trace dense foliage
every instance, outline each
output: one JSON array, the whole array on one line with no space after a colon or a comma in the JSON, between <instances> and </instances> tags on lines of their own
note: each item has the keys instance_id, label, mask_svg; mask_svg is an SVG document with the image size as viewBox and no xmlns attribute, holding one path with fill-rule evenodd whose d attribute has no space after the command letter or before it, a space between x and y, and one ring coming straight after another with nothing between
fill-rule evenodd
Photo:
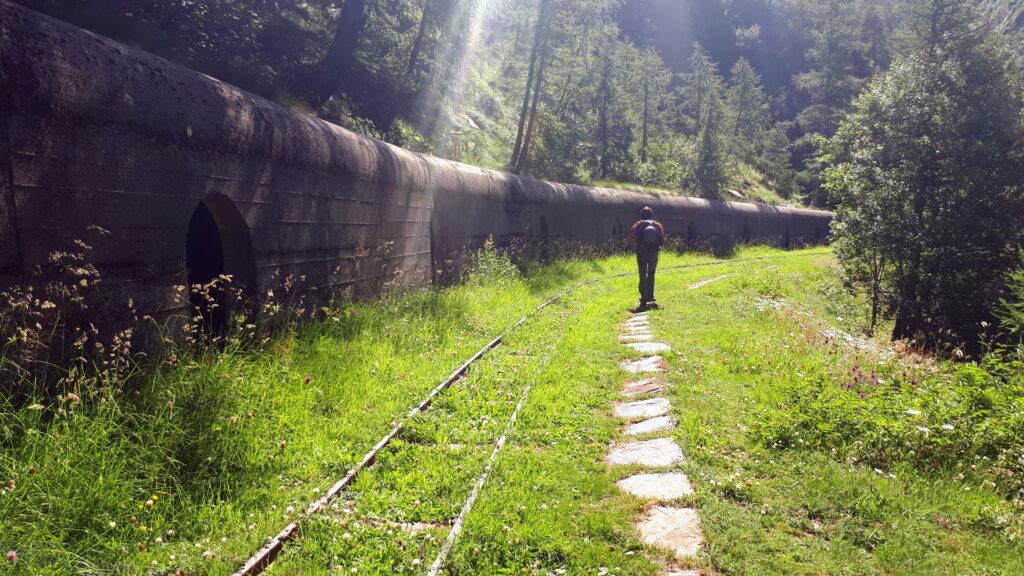
<instances>
[{"instance_id":1,"label":"dense foliage","mask_svg":"<svg viewBox=\"0 0 1024 576\"><path fill-rule=\"evenodd\" d=\"M814 135L831 136L858 90L872 74L889 66L895 37L904 19L896 4L879 0L830 1L546 0L358 0L126 1L22 0L25 4L175 60L291 106L400 145L482 165L556 179L585 182L628 182L717 196L728 186L763 200L778 201L797 193L820 205L830 202L820 188ZM721 95L697 103L694 87L693 81L721 82ZM993 20L1014 25L1014 7L986 3ZM715 80L720 72L731 72L731 81Z\"/></svg>"},{"instance_id":2,"label":"dense foliage","mask_svg":"<svg viewBox=\"0 0 1024 576\"><path fill-rule=\"evenodd\" d=\"M894 338L915 340L932 349L962 347L976 354L983 336L994 331L993 311L1005 294L1005 275L1014 268L1024 233L1021 224L1024 212L1024 93L1003 38L985 31L960 2L936 0L922 3L911 26L913 50L858 98L855 108L831 143L827 184L836 201L835 246L851 285L864 287L870 296L874 317L879 309L895 318Z\"/></svg>"}]
</instances>

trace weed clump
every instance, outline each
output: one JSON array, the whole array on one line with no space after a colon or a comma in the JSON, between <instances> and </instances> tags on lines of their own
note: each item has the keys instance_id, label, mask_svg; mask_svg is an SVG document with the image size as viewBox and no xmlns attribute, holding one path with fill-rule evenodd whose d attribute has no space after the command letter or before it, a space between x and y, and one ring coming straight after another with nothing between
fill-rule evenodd
<instances>
[{"instance_id":1,"label":"weed clump","mask_svg":"<svg viewBox=\"0 0 1024 576\"><path fill-rule=\"evenodd\" d=\"M467 272L467 282L472 285L481 286L490 284L498 286L506 286L522 281L522 275L519 269L508 254L496 248L493 237L489 237L481 249L473 253Z\"/></svg>"}]
</instances>

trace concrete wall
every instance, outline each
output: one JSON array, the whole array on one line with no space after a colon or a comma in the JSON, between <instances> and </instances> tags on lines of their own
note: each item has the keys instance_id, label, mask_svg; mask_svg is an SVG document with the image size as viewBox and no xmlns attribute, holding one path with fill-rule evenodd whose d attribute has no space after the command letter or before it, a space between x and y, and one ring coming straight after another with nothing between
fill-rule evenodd
<instances>
[{"instance_id":1,"label":"concrete wall","mask_svg":"<svg viewBox=\"0 0 1024 576\"><path fill-rule=\"evenodd\" d=\"M426 284L439 263L492 235L501 242L535 242L555 238L596 245L625 234L642 204L655 206L670 235L734 243L749 239L786 246L825 241L830 213L650 195L548 183L418 155L298 113L166 61L0 0L0 272L9 282L98 225L111 233L93 242L106 296L114 304L132 296L141 311L170 313L184 308L173 287L187 282L186 241L191 220L202 202L214 215L224 247L224 269L256 291L272 289L287 275L305 276L307 287L323 292L344 289L360 297L376 293L384 283Z\"/></svg>"}]
</instances>

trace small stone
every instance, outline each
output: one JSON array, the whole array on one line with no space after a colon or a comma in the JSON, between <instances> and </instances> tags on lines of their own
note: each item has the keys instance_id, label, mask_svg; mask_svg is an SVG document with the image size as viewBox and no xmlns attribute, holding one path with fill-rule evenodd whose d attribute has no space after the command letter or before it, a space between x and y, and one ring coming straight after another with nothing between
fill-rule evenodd
<instances>
[{"instance_id":1,"label":"small stone","mask_svg":"<svg viewBox=\"0 0 1024 576\"><path fill-rule=\"evenodd\" d=\"M671 500L692 495L694 491L686 475L681 473L665 473L663 474L640 474L623 479L617 482L618 486L626 492L637 497L660 500Z\"/></svg>"},{"instance_id":2,"label":"small stone","mask_svg":"<svg viewBox=\"0 0 1024 576\"><path fill-rule=\"evenodd\" d=\"M657 378L649 378L645 379L626 383L623 389L623 393L628 396L634 396L659 392L663 389L663 384L661 380Z\"/></svg>"},{"instance_id":3,"label":"small stone","mask_svg":"<svg viewBox=\"0 0 1024 576\"><path fill-rule=\"evenodd\" d=\"M664 398L656 398L616 405L613 412L616 417L631 420L637 420L650 418L666 414L670 408L670 402Z\"/></svg>"},{"instance_id":4,"label":"small stone","mask_svg":"<svg viewBox=\"0 0 1024 576\"><path fill-rule=\"evenodd\" d=\"M651 342L641 342L637 343L630 343L625 345L630 348L635 352L642 354L658 354L667 352L671 350L671 347L666 344Z\"/></svg>"},{"instance_id":5,"label":"small stone","mask_svg":"<svg viewBox=\"0 0 1024 576\"><path fill-rule=\"evenodd\" d=\"M634 361L623 361L621 365L622 369L630 373L652 373L664 371L667 365L664 359L660 356L653 356Z\"/></svg>"},{"instance_id":6,"label":"small stone","mask_svg":"<svg viewBox=\"0 0 1024 576\"><path fill-rule=\"evenodd\" d=\"M621 342L649 342L653 340L653 335L649 332L642 333L635 333L625 334L618 337Z\"/></svg>"},{"instance_id":7,"label":"small stone","mask_svg":"<svg viewBox=\"0 0 1024 576\"><path fill-rule=\"evenodd\" d=\"M675 422L670 416L659 416L633 424L626 428L624 433L628 436L635 436L657 432L671 430L675 427Z\"/></svg>"},{"instance_id":8,"label":"small stone","mask_svg":"<svg viewBox=\"0 0 1024 576\"><path fill-rule=\"evenodd\" d=\"M682 450L676 442L669 438L661 438L653 440L627 443L613 448L606 459L610 465L625 465L636 464L648 467L662 467L680 463L684 460Z\"/></svg>"},{"instance_id":9,"label":"small stone","mask_svg":"<svg viewBox=\"0 0 1024 576\"><path fill-rule=\"evenodd\" d=\"M638 526L643 541L647 544L671 550L679 559L691 558L697 555L703 547L704 540L697 512L691 508L676 508L656 506L649 510L645 518Z\"/></svg>"},{"instance_id":10,"label":"small stone","mask_svg":"<svg viewBox=\"0 0 1024 576\"><path fill-rule=\"evenodd\" d=\"M641 330L650 330L651 328L650 324L646 320L641 322L628 322L623 325L627 330L634 330L632 331Z\"/></svg>"}]
</instances>

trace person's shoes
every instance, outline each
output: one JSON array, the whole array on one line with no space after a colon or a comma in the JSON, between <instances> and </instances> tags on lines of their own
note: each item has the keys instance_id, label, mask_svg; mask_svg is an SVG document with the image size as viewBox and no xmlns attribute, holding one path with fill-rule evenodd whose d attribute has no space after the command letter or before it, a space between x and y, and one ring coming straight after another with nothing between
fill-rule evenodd
<instances>
[{"instance_id":1,"label":"person's shoes","mask_svg":"<svg viewBox=\"0 0 1024 576\"><path fill-rule=\"evenodd\" d=\"M632 313L638 313L646 311L649 309L648 304L642 303L641 302L638 306L631 310L629 311Z\"/></svg>"},{"instance_id":2,"label":"person's shoes","mask_svg":"<svg viewBox=\"0 0 1024 576\"><path fill-rule=\"evenodd\" d=\"M646 308L651 309L658 309L659 305L657 301L653 300L646 304Z\"/></svg>"}]
</instances>

